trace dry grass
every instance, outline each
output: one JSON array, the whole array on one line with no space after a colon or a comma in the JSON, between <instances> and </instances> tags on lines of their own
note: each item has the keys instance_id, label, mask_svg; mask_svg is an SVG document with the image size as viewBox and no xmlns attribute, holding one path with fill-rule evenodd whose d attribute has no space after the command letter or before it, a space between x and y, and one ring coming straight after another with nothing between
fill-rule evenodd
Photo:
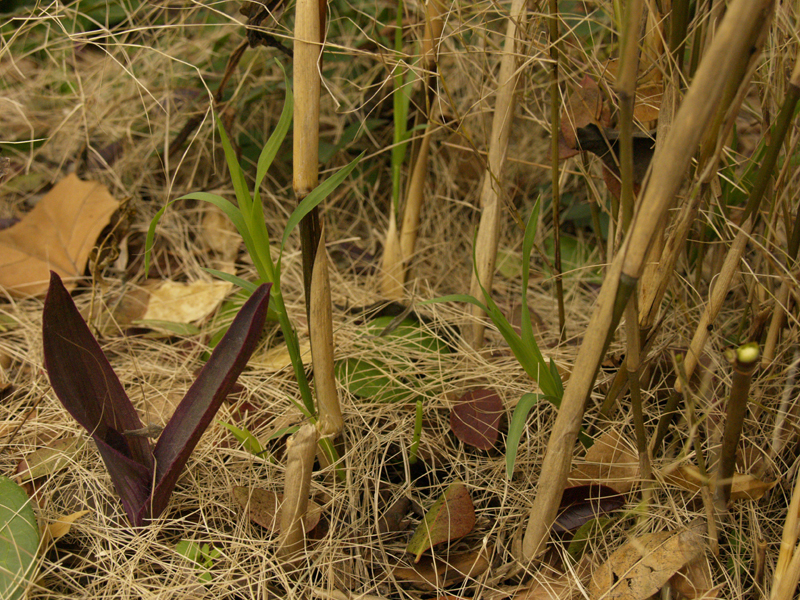
<instances>
[{"instance_id":1,"label":"dry grass","mask_svg":"<svg viewBox=\"0 0 800 600\"><path fill-rule=\"evenodd\" d=\"M277 462L256 458L236 446L226 429L212 425L190 459L167 512L146 529L130 530L97 451L88 444L69 467L41 483L41 522L88 508L92 511L44 555L31 598L413 598L432 597L391 576L392 567L409 562L404 547L412 530L380 534L379 519L397 498L406 497L425 509L456 479L467 484L476 507L477 524L472 534L452 545L454 550L488 549L493 569L446 590L460 597L501 598L529 585L524 573L510 577L556 409L546 404L535 408L522 438L514 480L506 480L503 451L471 451L449 433L449 412L456 397L474 387L494 387L506 403L507 415L532 385L491 325L486 349L477 353L458 340L452 353L414 362L400 352L381 356L401 370L425 370L425 417L420 450L430 476L416 482L404 476L413 431L414 406L371 403L342 392L346 482L335 479L331 470L315 472L311 495L324 509L324 528L308 546L301 568L290 573L275 556L275 539L244 518L230 496L232 485L258 486L280 491L283 474L281 443L272 446ZM234 197L208 105L229 54L244 36L234 2L114 4L129 20L113 32L67 33L69 24L90 2L41 6L0 46L0 129L4 154L21 173L3 183L0 218L25 213L49 185L70 171L104 182L118 198L129 198L134 213L125 243L129 260L110 263L96 292L102 304L145 282L139 255L149 220L168 200L191 191L210 191ZM409 294L414 301L469 290L473 233L504 22L500 4L484 2L455 3L446 19L439 69L444 82L439 109L449 121L434 137L428 188ZM323 205L329 252L348 239L379 255L390 202L391 73L396 57L381 44L392 40L393 3L350 2L331 4L321 114L321 137L336 144L348 125L366 119L389 119L363 133L351 151L369 150L359 171ZM796 412L797 312L793 310L771 369L756 374L742 445L745 469L762 459L764 477L782 480L762 501L734 503L722 556L710 559L715 582L727 584L723 598L758 597L753 578L757 541L766 540L766 582L770 580L797 466L796 413L790 418L789 443L769 457L781 398ZM0 396L0 472L11 475L20 459L56 438L83 434L51 392L41 361L41 299L7 300L0 307L0 358L8 356L7 387ZM698 413L707 419L702 435L707 458L719 442L711 433L730 385L730 370L722 355L745 322L743 341L754 312L769 306L781 280L787 278L796 301L798 273L784 267L787 236L783 210L797 211L798 170L787 169L744 259L707 348L708 388L697 395ZM520 66L525 74L506 163L507 202L525 217L540 192L547 196L549 151L547 47L542 14L530 13L530 44ZM163 420L164 406L182 396L199 365L205 337L160 339L109 334L101 343L145 421ZM709 239L701 276L686 253L679 259L647 379L642 382L647 430L652 433L674 379L668 354L686 348L728 244ZM283 75L272 59L287 60L273 49L248 50L228 86L225 125L248 159L247 136L262 143L281 112ZM740 117L752 132L731 159L746 164L770 114L774 117L786 86L786 64L797 48L797 15L782 3ZM544 276L534 281L528 299L543 321L539 345L568 373L598 292L579 272L565 279L566 339L559 347L556 302ZM630 495L626 515L590 543L587 553L600 562L629 535L674 528L704 513L700 499L659 478L647 514L636 515L637 494ZM200 280L215 260L200 230L205 207L187 203L161 220L155 277ZM360 336L362 328L346 309L378 302L379 275L358 275L341 259L330 268L337 358L377 355ZM256 365L241 376L242 397L259 411L248 423L259 437L297 418L287 396L298 397L290 368L276 374ZM588 72L597 77L611 49L608 18L597 25L596 44L581 46L568 34L562 74L572 83ZM293 204L287 142L263 189L269 229L277 240ZM299 244L294 238L284 261L283 293L302 338L306 335ZM208 584L199 584L196 571L173 548L181 538L214 545L220 552ZM602 191L597 164L587 173L578 159L562 164L561 194L577 204L585 201L588 177ZM656 473L675 462L689 448L687 423L678 421L669 447L653 456ZM437 305L424 309L437 325L467 327L471 318L463 306ZM199 112L206 116L180 153L168 159L163 151L188 119ZM520 280L496 274L494 298L508 312L520 295ZM602 370L589 406L585 427L605 428L596 415L613 372ZM510 210L504 212L500 247L519 255L522 234ZM724 240L736 233L736 225L714 214L714 207L703 209L696 230L709 226ZM422 27L416 2L408 6L407 62L411 64ZM631 443L635 434L626 398L613 423ZM346 149L323 167L333 170L350 160ZM557 568L565 558L560 544L547 560ZM291 38L291 8L277 34ZM85 284L75 301L88 310L90 295ZM234 402L224 406L218 418L231 422ZM624 340L614 342L608 356L623 353ZM544 218L541 240L552 234L552 224ZM240 256L239 271L250 273L249 259ZM793 131L789 143L794 155L799 133Z\"/></svg>"}]
</instances>

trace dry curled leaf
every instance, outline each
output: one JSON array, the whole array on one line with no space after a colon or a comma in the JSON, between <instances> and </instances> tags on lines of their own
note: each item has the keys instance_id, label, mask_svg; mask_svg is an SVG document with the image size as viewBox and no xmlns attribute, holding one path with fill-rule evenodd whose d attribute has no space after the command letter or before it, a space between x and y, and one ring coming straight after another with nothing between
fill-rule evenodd
<instances>
[{"instance_id":1,"label":"dry curled leaf","mask_svg":"<svg viewBox=\"0 0 800 600\"><path fill-rule=\"evenodd\" d=\"M489 568L490 562L484 550L480 549L470 552L452 556L447 559L426 557L412 567L395 567L392 572L398 580L409 582L420 588L433 591L448 585L459 583L468 578L474 578L480 576Z\"/></svg>"},{"instance_id":2,"label":"dry curled leaf","mask_svg":"<svg viewBox=\"0 0 800 600\"><path fill-rule=\"evenodd\" d=\"M43 536L45 539L45 543L41 545L41 548L46 548L49 542L55 542L69 533L74 522L91 511L83 510L71 514L59 517L55 520L47 524L46 530Z\"/></svg>"},{"instance_id":3,"label":"dry curled leaf","mask_svg":"<svg viewBox=\"0 0 800 600\"><path fill-rule=\"evenodd\" d=\"M714 586L711 570L708 561L704 556L697 560L690 562L673 575L669 581L671 589L689 600L717 600L719 592L725 584Z\"/></svg>"},{"instance_id":4,"label":"dry curled leaf","mask_svg":"<svg viewBox=\"0 0 800 600\"><path fill-rule=\"evenodd\" d=\"M503 403L499 396L494 390L486 389L477 389L469 392L459 399L450 414L450 428L457 438L466 444L482 450L488 450L494 447L499 435L498 426L501 417L504 411Z\"/></svg>"},{"instance_id":5,"label":"dry curled leaf","mask_svg":"<svg viewBox=\"0 0 800 600\"><path fill-rule=\"evenodd\" d=\"M235 486L232 490L232 495L239 506L244 510L251 521L265 528L275 534L280 532L278 517L280 505L284 496L262 488L252 488L244 486ZM306 514L303 520L304 529L306 533L311 532L319 523L323 509L313 501L309 500Z\"/></svg>"},{"instance_id":6,"label":"dry curled leaf","mask_svg":"<svg viewBox=\"0 0 800 600\"><path fill-rule=\"evenodd\" d=\"M559 138L560 158L567 158L578 153L576 138L577 129L585 127L590 124L596 124L601 128L610 126L611 120L611 115L602 91L594 80L587 75L570 93L561 114L561 130Z\"/></svg>"},{"instance_id":7,"label":"dry curled leaf","mask_svg":"<svg viewBox=\"0 0 800 600\"><path fill-rule=\"evenodd\" d=\"M731 487L731 500L758 500L778 483L778 479L771 482L766 482L748 474L734 473ZM703 476L695 465L683 465L674 470L664 473L665 480L685 490L695 493L699 491L703 482ZM713 493L716 486L715 477L711 476L708 481L709 489Z\"/></svg>"},{"instance_id":8,"label":"dry curled leaf","mask_svg":"<svg viewBox=\"0 0 800 600\"><path fill-rule=\"evenodd\" d=\"M702 533L702 523L695 523L692 527L676 532L662 532L645 535L631 540L613 552L607 561L593 573L589 589L589 597L594 600L645 600L660 590L680 568L702 556L705 548Z\"/></svg>"},{"instance_id":9,"label":"dry curled leaf","mask_svg":"<svg viewBox=\"0 0 800 600\"><path fill-rule=\"evenodd\" d=\"M456 482L450 485L444 493L433 505L415 531L407 546L406 551L415 555L415 562L419 562L423 553L430 548L438 544L463 537L472 531L476 521L474 507L468 490L464 484Z\"/></svg>"},{"instance_id":10,"label":"dry curled leaf","mask_svg":"<svg viewBox=\"0 0 800 600\"><path fill-rule=\"evenodd\" d=\"M70 290L75 286L74 279L83 275L87 261L99 235L119 206L119 202L113 198L105 185L92 181L82 181L75 174L70 174L53 187L21 221L0 232L0 286L16 297L43 295L48 289L51 269L63 277L65 286Z\"/></svg>"},{"instance_id":11,"label":"dry curled leaf","mask_svg":"<svg viewBox=\"0 0 800 600\"><path fill-rule=\"evenodd\" d=\"M629 492L638 480L639 472L638 458L635 452L628 443L617 430L610 430L597 439L587 452L584 459L575 461L576 466L569 475L568 485L573 486L590 483L598 483L609 486L623 494Z\"/></svg>"}]
</instances>

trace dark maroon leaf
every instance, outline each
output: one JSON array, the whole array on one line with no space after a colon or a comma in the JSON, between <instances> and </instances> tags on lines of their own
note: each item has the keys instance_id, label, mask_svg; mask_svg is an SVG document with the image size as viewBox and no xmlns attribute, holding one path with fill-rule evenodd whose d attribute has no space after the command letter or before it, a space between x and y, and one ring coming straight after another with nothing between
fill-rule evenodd
<instances>
[{"instance_id":1,"label":"dark maroon leaf","mask_svg":"<svg viewBox=\"0 0 800 600\"><path fill-rule=\"evenodd\" d=\"M156 461L155 472L155 486L152 499L152 508L149 504L141 509L155 518L164 510L180 473L203 433L214 417L221 404L232 390L238 378L256 347L260 338L266 317L271 284L260 285L239 311L227 333L215 348L206 364L170 419L158 440L154 452Z\"/></svg>"},{"instance_id":2,"label":"dark maroon leaf","mask_svg":"<svg viewBox=\"0 0 800 600\"><path fill-rule=\"evenodd\" d=\"M624 496L612 488L603 485L592 484L566 488L563 493L558 516L553 525L553 530L558 533L576 530L589 521L600 516L619 509L625 504Z\"/></svg>"},{"instance_id":3,"label":"dark maroon leaf","mask_svg":"<svg viewBox=\"0 0 800 600\"><path fill-rule=\"evenodd\" d=\"M58 275L51 272L51 280L43 311L43 339L44 361L51 384L57 396L68 411L95 439L149 469L153 463L149 443L145 438L127 438L122 432L142 428L143 424L101 348L84 321Z\"/></svg>"},{"instance_id":4,"label":"dark maroon leaf","mask_svg":"<svg viewBox=\"0 0 800 600\"><path fill-rule=\"evenodd\" d=\"M452 410L450 417L450 427L456 437L464 443L483 450L488 450L492 448L498 439L498 425L504 410L502 401L495 391L488 389L477 389L462 396Z\"/></svg>"},{"instance_id":5,"label":"dark maroon leaf","mask_svg":"<svg viewBox=\"0 0 800 600\"><path fill-rule=\"evenodd\" d=\"M131 431L142 429L143 425L110 364L79 313L57 274L51 272L51 281L43 312L43 341L45 364L54 391L67 410L93 436L132 525L140 526L150 517L157 517L164 509L180 472L199 439L227 395L233 390L236 380L254 351L263 328L268 304L270 285L261 285L242 308L233 323L177 409L161 436L153 452L147 438L125 435ZM150 491L154 479L156 488Z\"/></svg>"}]
</instances>

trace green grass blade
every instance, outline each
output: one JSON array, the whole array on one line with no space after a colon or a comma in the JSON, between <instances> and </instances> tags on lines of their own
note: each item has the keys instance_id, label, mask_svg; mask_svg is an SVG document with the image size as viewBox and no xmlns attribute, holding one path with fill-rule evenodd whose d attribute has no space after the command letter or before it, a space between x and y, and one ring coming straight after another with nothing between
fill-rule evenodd
<instances>
[{"instance_id":1,"label":"green grass blade","mask_svg":"<svg viewBox=\"0 0 800 600\"><path fill-rule=\"evenodd\" d=\"M244 174L239 164L235 153L222 123L221 119L217 115L217 124L226 160L231 177L239 207L244 215L251 216L253 202L245 180Z\"/></svg>"},{"instance_id":2,"label":"green grass blade","mask_svg":"<svg viewBox=\"0 0 800 600\"><path fill-rule=\"evenodd\" d=\"M259 283L254 283L228 273L214 269L208 268L203 268L204 271L222 280L233 284L243 289L251 294L257 289Z\"/></svg>"},{"instance_id":3,"label":"green grass blade","mask_svg":"<svg viewBox=\"0 0 800 600\"><path fill-rule=\"evenodd\" d=\"M509 424L508 435L506 445L506 462L507 474L508 480L512 478L520 439L530 410L536 405L539 399L539 394L527 393L521 397L515 409Z\"/></svg>"},{"instance_id":4,"label":"green grass blade","mask_svg":"<svg viewBox=\"0 0 800 600\"><path fill-rule=\"evenodd\" d=\"M364 152L332 176L319 185L303 199L290 216L283 235L280 251L280 255L282 255L286 243L291 233L304 217L323 201L332 192L336 189L353 170L357 166L364 154Z\"/></svg>"}]
</instances>

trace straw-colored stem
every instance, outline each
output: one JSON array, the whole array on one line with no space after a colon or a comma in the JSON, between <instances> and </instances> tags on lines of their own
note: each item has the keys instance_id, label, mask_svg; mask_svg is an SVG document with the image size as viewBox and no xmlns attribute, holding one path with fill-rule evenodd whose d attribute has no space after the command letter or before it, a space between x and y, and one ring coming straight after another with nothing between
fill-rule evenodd
<instances>
[{"instance_id":1,"label":"straw-colored stem","mask_svg":"<svg viewBox=\"0 0 800 600\"><path fill-rule=\"evenodd\" d=\"M735 470L736 454L747 409L747 404L752 376L759 363L760 353L758 345L752 343L743 345L736 349L733 362L734 368L730 394L727 405L727 415L716 478L716 486L714 496L715 506L720 513L725 513L730 497L733 477Z\"/></svg>"},{"instance_id":2,"label":"straw-colored stem","mask_svg":"<svg viewBox=\"0 0 800 600\"><path fill-rule=\"evenodd\" d=\"M626 11L620 60L620 70L616 88L619 99L620 114L619 129L621 189L620 199L622 214L622 232L626 234L634 213L633 178L634 157L633 152L633 114L639 59L639 31L642 18L643 0L630 0L626 5Z\"/></svg>"},{"instance_id":3,"label":"straw-colored stem","mask_svg":"<svg viewBox=\"0 0 800 600\"><path fill-rule=\"evenodd\" d=\"M720 99L726 81L741 61L749 59L749 36L744 33L767 25L773 4L770 0L734 0L728 5L725 17L700 67L662 147L656 152L648 185L640 202L645 208L635 213L631 228L608 271L585 336L574 365L548 444L522 548L524 559L530 562L543 550L564 489L575 443L583 416L585 403L591 391L603 355L613 334L620 315L643 269L646 255L655 231L681 184L692 155L712 114L714 104Z\"/></svg>"},{"instance_id":4,"label":"straw-colored stem","mask_svg":"<svg viewBox=\"0 0 800 600\"><path fill-rule=\"evenodd\" d=\"M279 510L280 537L278 548L279 555L286 561L292 562L303 549L305 536L303 525L303 519L307 511L311 478L317 443L317 428L310 424L305 424L287 442L287 459L285 475L283 501Z\"/></svg>"},{"instance_id":5,"label":"straw-colored stem","mask_svg":"<svg viewBox=\"0 0 800 600\"><path fill-rule=\"evenodd\" d=\"M320 13L320 0L298 0L296 7L294 53L294 88L293 183L295 196L298 203L317 187L318 181L319 121L320 84L319 69L322 36L321 23L325 16ZM319 208L315 208L300 221L301 248L303 259L303 276L307 315L310 319L310 297L314 258L319 242L321 231Z\"/></svg>"},{"instance_id":6,"label":"straw-colored stem","mask_svg":"<svg viewBox=\"0 0 800 600\"><path fill-rule=\"evenodd\" d=\"M640 332L638 322L638 311L636 299L636 292L634 291L626 309L626 330L628 342L628 353L626 357L626 367L628 374L629 387L636 439L637 448L641 478L645 482L643 488L643 500L647 499L650 482L652 478L652 472L644 423L643 405L640 385L641 365L640 346Z\"/></svg>"},{"instance_id":7,"label":"straw-colored stem","mask_svg":"<svg viewBox=\"0 0 800 600\"><path fill-rule=\"evenodd\" d=\"M783 530L778 561L774 572L770 600L791 600L794 596L794 591L797 587L800 576L800 551L796 546L798 538L798 528L800 516L800 477L796 476L796 481L791 501L787 512Z\"/></svg>"},{"instance_id":8,"label":"straw-colored stem","mask_svg":"<svg viewBox=\"0 0 800 600\"><path fill-rule=\"evenodd\" d=\"M337 391L334 369L334 354L331 297L327 254L325 250L325 238L323 230L316 255L311 285L311 307L309 329L318 415L318 428L323 437L336 437L343 429L343 419Z\"/></svg>"},{"instance_id":9,"label":"straw-colored stem","mask_svg":"<svg viewBox=\"0 0 800 600\"><path fill-rule=\"evenodd\" d=\"M381 293L388 299L397 300L403 297L404 281L404 270L403 259L396 217L396 211L390 209L389 225L386 234L382 258L381 279Z\"/></svg>"},{"instance_id":10,"label":"straw-colored stem","mask_svg":"<svg viewBox=\"0 0 800 600\"><path fill-rule=\"evenodd\" d=\"M509 17L499 75L489 148L488 163L481 190L480 201L482 212L476 242L476 263L472 278L471 295L477 298L482 298L481 284L491 294L496 262L502 204L500 200L502 193L503 169L514 112L516 91L519 75L516 68L518 57L517 47L519 30L524 26L527 12L525 0L513 0ZM484 334L483 311L472 304L470 308L474 319L468 340L474 348L482 347Z\"/></svg>"}]
</instances>

